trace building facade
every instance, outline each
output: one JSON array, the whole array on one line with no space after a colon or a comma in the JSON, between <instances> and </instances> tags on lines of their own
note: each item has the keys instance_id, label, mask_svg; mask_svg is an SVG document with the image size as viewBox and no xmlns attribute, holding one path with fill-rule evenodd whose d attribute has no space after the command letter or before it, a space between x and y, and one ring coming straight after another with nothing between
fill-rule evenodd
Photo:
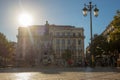
<instances>
[{"instance_id":1,"label":"building facade","mask_svg":"<svg viewBox=\"0 0 120 80\"><path fill-rule=\"evenodd\" d=\"M22 64L29 64L33 63L35 65L45 64L52 63L57 63L61 64L63 60L62 58L62 54L66 51L64 50L68 50L72 52L72 58L74 62L77 62L83 59L84 57L84 29L82 28L75 28L74 26L60 25L50 25L46 20L46 24L44 25L34 25L27 27L19 27L18 32L17 38L18 42L17 49L18 54L17 56L18 62L21 62L21 65ZM26 62L24 63L22 63L22 62Z\"/></svg>"}]
</instances>

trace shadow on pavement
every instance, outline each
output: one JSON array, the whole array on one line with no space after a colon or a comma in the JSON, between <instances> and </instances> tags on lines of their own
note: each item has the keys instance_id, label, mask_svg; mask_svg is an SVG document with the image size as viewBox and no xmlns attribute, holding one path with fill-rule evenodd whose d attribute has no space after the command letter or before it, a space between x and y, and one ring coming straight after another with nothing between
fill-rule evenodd
<instances>
[{"instance_id":1,"label":"shadow on pavement","mask_svg":"<svg viewBox=\"0 0 120 80\"><path fill-rule=\"evenodd\" d=\"M77 68L73 67L69 68L58 68L54 67L50 68L40 68L36 67L38 68L0 68L0 73L15 73L28 72L40 72L46 74L59 74L63 72L118 72L119 73L120 72L120 68L116 68L106 67L101 68L103 67L99 67L95 68L97 67L93 68L88 67L84 68Z\"/></svg>"}]
</instances>

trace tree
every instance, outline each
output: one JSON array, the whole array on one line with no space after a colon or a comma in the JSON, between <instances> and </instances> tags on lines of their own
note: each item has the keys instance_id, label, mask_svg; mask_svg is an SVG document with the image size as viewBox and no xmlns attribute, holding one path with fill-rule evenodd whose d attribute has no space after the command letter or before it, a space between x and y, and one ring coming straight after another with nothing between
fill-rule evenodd
<instances>
[{"instance_id":1,"label":"tree","mask_svg":"<svg viewBox=\"0 0 120 80\"><path fill-rule=\"evenodd\" d=\"M95 55L93 56L97 56L108 55L109 47L107 40L104 36L100 35L96 35L93 40L93 42L91 46L93 54Z\"/></svg>"},{"instance_id":2,"label":"tree","mask_svg":"<svg viewBox=\"0 0 120 80\"><path fill-rule=\"evenodd\" d=\"M6 38L6 36L2 33L0 33L0 65L4 66L9 64L10 59L11 61L13 50L12 45L10 43Z\"/></svg>"},{"instance_id":3,"label":"tree","mask_svg":"<svg viewBox=\"0 0 120 80\"><path fill-rule=\"evenodd\" d=\"M114 31L110 33L110 44L112 48L111 47L112 52L116 51L116 49L119 53L120 52L120 48L119 50L120 44L120 12L119 9L114 17L113 22L112 20L111 25L115 26L114 27Z\"/></svg>"},{"instance_id":4,"label":"tree","mask_svg":"<svg viewBox=\"0 0 120 80\"><path fill-rule=\"evenodd\" d=\"M113 41L120 40L120 12L119 9L114 17L113 22L112 20L111 25L115 26L114 27L114 31L110 33L110 40Z\"/></svg>"},{"instance_id":5,"label":"tree","mask_svg":"<svg viewBox=\"0 0 120 80\"><path fill-rule=\"evenodd\" d=\"M66 63L67 62L68 65L71 66L72 62L73 64L72 59L72 54L71 50L67 49L66 49L64 53L62 55L63 61L64 59Z\"/></svg>"},{"instance_id":6,"label":"tree","mask_svg":"<svg viewBox=\"0 0 120 80\"><path fill-rule=\"evenodd\" d=\"M114 17L113 21L111 23L115 28L120 29L120 11L118 10L117 9L116 15Z\"/></svg>"},{"instance_id":7,"label":"tree","mask_svg":"<svg viewBox=\"0 0 120 80\"><path fill-rule=\"evenodd\" d=\"M67 48L63 54L62 53L62 58L67 61L70 59L71 59L72 55L70 50L68 49Z\"/></svg>"}]
</instances>

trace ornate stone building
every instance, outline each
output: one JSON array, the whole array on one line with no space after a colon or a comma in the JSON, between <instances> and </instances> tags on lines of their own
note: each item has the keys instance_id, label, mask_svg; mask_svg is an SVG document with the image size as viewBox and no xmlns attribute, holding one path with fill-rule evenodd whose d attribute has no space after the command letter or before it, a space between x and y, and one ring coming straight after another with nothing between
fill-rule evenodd
<instances>
[{"instance_id":1,"label":"ornate stone building","mask_svg":"<svg viewBox=\"0 0 120 80\"><path fill-rule=\"evenodd\" d=\"M17 49L17 58L18 62L25 65L26 64L31 64L36 65L52 63L61 63L62 61L62 55L65 51L66 50L70 50L72 53L72 58L74 62L77 62L83 59L84 57L84 29L82 28L75 28L74 26L60 25L50 25L46 20L46 24L44 25L34 25L27 27L19 27L18 32L17 38L18 42ZM23 63L24 62L26 63Z\"/></svg>"}]
</instances>

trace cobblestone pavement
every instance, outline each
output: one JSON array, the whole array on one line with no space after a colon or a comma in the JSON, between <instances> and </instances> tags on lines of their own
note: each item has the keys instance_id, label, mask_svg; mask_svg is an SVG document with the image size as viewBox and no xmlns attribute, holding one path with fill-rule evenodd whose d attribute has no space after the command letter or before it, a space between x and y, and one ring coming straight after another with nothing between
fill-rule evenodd
<instances>
[{"instance_id":1,"label":"cobblestone pavement","mask_svg":"<svg viewBox=\"0 0 120 80\"><path fill-rule=\"evenodd\" d=\"M0 69L0 80L120 80L120 69L112 68L92 68L86 67L88 68L18 68L4 69Z\"/></svg>"}]
</instances>

